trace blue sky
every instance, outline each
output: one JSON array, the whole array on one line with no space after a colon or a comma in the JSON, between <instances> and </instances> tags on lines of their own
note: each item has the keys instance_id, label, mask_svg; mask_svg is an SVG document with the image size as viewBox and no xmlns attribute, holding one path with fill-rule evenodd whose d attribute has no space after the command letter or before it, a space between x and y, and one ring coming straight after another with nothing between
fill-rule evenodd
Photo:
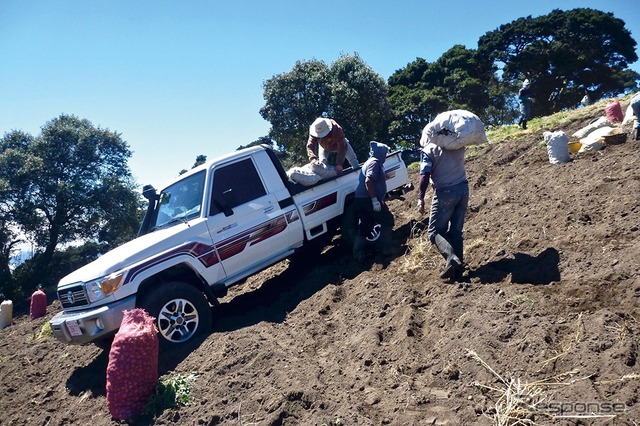
<instances>
[{"instance_id":1,"label":"blue sky","mask_svg":"<svg viewBox=\"0 0 640 426\"><path fill-rule=\"evenodd\" d=\"M161 186L189 167L201 153L211 159L266 135L270 126L258 113L264 103L262 83L268 78L291 70L296 61L321 60L330 64L342 54L357 54L384 79L419 56L431 62L457 43L476 49L478 37L520 17L545 15L555 8L567 10L583 6L611 13L624 21L633 38L640 43L640 4L639 0L595 1L482 1L460 0L456 2L355 0L312 2L301 0L260 0L178 1L0 0L0 136L11 130L22 130L37 136L45 123L63 113L90 120L94 125L119 132L134 152L129 164L138 184ZM640 72L638 61L631 68Z\"/></svg>"}]
</instances>

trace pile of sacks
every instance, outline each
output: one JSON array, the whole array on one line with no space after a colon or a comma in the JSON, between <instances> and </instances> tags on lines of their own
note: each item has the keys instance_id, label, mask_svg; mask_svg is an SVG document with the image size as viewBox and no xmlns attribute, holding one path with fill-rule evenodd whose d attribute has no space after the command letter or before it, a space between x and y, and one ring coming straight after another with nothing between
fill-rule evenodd
<instances>
[{"instance_id":1,"label":"pile of sacks","mask_svg":"<svg viewBox=\"0 0 640 426\"><path fill-rule=\"evenodd\" d=\"M601 150L604 146L604 137L610 135L615 134L617 125L624 123L625 118L618 99L607 103L605 107L605 115L594 120L585 127L579 130L572 135L574 138L578 139L581 144L579 152L594 151Z\"/></svg>"},{"instance_id":2,"label":"pile of sacks","mask_svg":"<svg viewBox=\"0 0 640 426\"><path fill-rule=\"evenodd\" d=\"M603 149L605 137L619 133L618 129L618 125L623 125L634 118L630 106L627 110L626 114L623 115L619 100L616 99L607 103L605 107L605 115L594 120L584 127L573 133L572 139L579 141L579 153L590 151L595 151ZM565 163L571 161L569 149L570 140L563 131L543 132L544 141L546 145L548 154L549 162L553 164Z\"/></svg>"}]
</instances>

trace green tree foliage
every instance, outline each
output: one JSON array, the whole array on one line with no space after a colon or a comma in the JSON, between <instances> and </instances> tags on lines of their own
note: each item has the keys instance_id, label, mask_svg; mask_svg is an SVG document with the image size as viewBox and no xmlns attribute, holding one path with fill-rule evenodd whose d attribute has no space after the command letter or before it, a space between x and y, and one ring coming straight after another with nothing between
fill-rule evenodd
<instances>
[{"instance_id":1,"label":"green tree foliage","mask_svg":"<svg viewBox=\"0 0 640 426\"><path fill-rule=\"evenodd\" d=\"M15 213L13 206L17 199L12 191L14 178L18 175L21 162L24 161L23 148L32 142L32 137L24 133L16 131L5 136L0 142L0 292L10 297L13 295L13 279L10 264L12 258L16 253L22 241L19 237L14 219Z\"/></svg>"},{"instance_id":2,"label":"green tree foliage","mask_svg":"<svg viewBox=\"0 0 640 426\"><path fill-rule=\"evenodd\" d=\"M356 54L342 56L331 64L331 103L327 111L329 117L333 118L342 126L360 161L364 161L369 153L369 141L374 140L386 141L386 124L390 115L390 106L388 100L388 87L386 81L374 71Z\"/></svg>"},{"instance_id":3,"label":"green tree foliage","mask_svg":"<svg viewBox=\"0 0 640 426\"><path fill-rule=\"evenodd\" d=\"M10 263L13 256L16 253L18 245L22 242L10 228L11 224L8 220L0 219L0 292L10 297L12 296L13 284L13 279L10 267Z\"/></svg>"},{"instance_id":4,"label":"green tree foliage","mask_svg":"<svg viewBox=\"0 0 640 426\"><path fill-rule=\"evenodd\" d=\"M106 250L135 236L139 223L141 203L137 195L127 162L131 154L128 146L117 133L95 127L88 121L69 115L62 115L42 126L41 133L36 138L17 130L6 134L0 141L0 201L5 219L24 235L28 235L36 244L40 253L38 267L34 269L42 276L46 275L55 251L59 245L79 240L96 239L105 243ZM37 285L38 278L34 278L33 286Z\"/></svg>"},{"instance_id":5,"label":"green tree foliage","mask_svg":"<svg viewBox=\"0 0 640 426\"><path fill-rule=\"evenodd\" d=\"M640 77L636 72L628 69L628 65L638 59L635 49L636 43L622 21L611 14L587 8L580 8L567 11L555 10L545 16L520 18L482 36L478 43L478 52L493 63L502 79L503 90L516 93L524 79L531 79L536 101L533 106L533 115L545 115L576 106L587 90L597 97L612 97L635 88Z\"/></svg>"},{"instance_id":6,"label":"green tree foliage","mask_svg":"<svg viewBox=\"0 0 640 426\"><path fill-rule=\"evenodd\" d=\"M272 139L268 136L264 136L260 137L256 140L248 144L243 146L239 146L236 150L240 150L246 148L261 145L266 145L272 148L274 147L274 144Z\"/></svg>"},{"instance_id":7,"label":"green tree foliage","mask_svg":"<svg viewBox=\"0 0 640 426\"><path fill-rule=\"evenodd\" d=\"M36 253L34 257L17 266L13 274L13 278L14 286L11 291L13 295L29 295L38 283L44 288L55 286L59 279L98 258L98 256L108 250L107 245L92 242L88 242L82 245L69 247L63 250L58 250L53 254L52 261L49 262L49 271L46 275L42 275L40 268L43 263L43 253ZM34 277L38 277L38 282L34 284Z\"/></svg>"},{"instance_id":8,"label":"green tree foliage","mask_svg":"<svg viewBox=\"0 0 640 426\"><path fill-rule=\"evenodd\" d=\"M387 99L388 90L386 82L367 65L356 53L355 55L342 55L329 67L324 62L315 60L296 63L291 71L273 77L264 83L264 94L265 104L260 111L261 116L271 124L269 138L275 142L277 149L286 153L288 158L295 164L307 163L306 146L309 126L319 115L333 118L343 127L347 136L359 157L363 159L368 151L368 140L384 138L386 118L389 110Z\"/></svg>"},{"instance_id":9,"label":"green tree foliage","mask_svg":"<svg viewBox=\"0 0 640 426\"><path fill-rule=\"evenodd\" d=\"M192 169L197 167L203 164L207 161L207 156L202 154L197 156L195 161L192 167ZM182 169L179 173L179 175L182 175L188 171L187 169Z\"/></svg>"},{"instance_id":10,"label":"green tree foliage","mask_svg":"<svg viewBox=\"0 0 640 426\"><path fill-rule=\"evenodd\" d=\"M207 156L202 154L197 156L192 168L195 168L203 164L207 161Z\"/></svg>"},{"instance_id":11,"label":"green tree foliage","mask_svg":"<svg viewBox=\"0 0 640 426\"><path fill-rule=\"evenodd\" d=\"M419 57L404 68L397 71L389 78L390 96L390 103L392 107L392 119L389 125L389 131L392 140L399 144L407 146L417 146L422 129L438 113L454 109L466 109L481 116L490 103L489 86L494 83L491 64L481 58L475 50L466 49L463 45L455 45L432 64Z\"/></svg>"},{"instance_id":12,"label":"green tree foliage","mask_svg":"<svg viewBox=\"0 0 640 426\"><path fill-rule=\"evenodd\" d=\"M331 80L329 68L324 62L316 60L304 62L297 61L291 71L277 75L265 81L263 85L265 104L260 110L260 115L272 125L268 136L277 142L278 149L289 153L297 163L303 163L307 161L305 144L307 139L308 127L316 117L329 110L331 99Z\"/></svg>"}]
</instances>

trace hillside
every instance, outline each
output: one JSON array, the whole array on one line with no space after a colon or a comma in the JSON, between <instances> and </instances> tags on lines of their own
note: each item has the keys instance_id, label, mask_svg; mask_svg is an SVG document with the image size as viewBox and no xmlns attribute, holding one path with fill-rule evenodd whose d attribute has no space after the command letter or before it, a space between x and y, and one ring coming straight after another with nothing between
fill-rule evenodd
<instances>
[{"instance_id":1,"label":"hillside","mask_svg":"<svg viewBox=\"0 0 640 426\"><path fill-rule=\"evenodd\" d=\"M529 404L543 398L535 413L521 418L522 424L557 425L640 425L640 368L638 364L640 320L640 142L630 140L597 152L574 154L572 163L551 165L541 141L544 130L563 130L569 135L605 112L603 102L590 107L531 122L528 131L512 129L511 134L471 154L466 167L472 193L465 229L467 270L463 282L445 285L437 276L444 262L421 234L428 220L415 210L415 193L389 203L396 219L394 238L398 253L388 262L373 258L365 264L355 264L338 239L312 263L301 269L284 261L233 289L214 311L214 332L190 351L164 356L161 363L163 377L195 373L189 406L164 410L155 420L140 418L135 424L244 425L493 425L508 412L518 413L506 405L529 395ZM46 317L33 321L19 311L12 326L0 331L0 425L112 425L105 399L105 372L108 354L94 347L70 347L38 334L48 319L61 309L57 301L49 305ZM410 179L417 185L415 167ZM568 418L551 419L560 413Z\"/></svg>"}]
</instances>

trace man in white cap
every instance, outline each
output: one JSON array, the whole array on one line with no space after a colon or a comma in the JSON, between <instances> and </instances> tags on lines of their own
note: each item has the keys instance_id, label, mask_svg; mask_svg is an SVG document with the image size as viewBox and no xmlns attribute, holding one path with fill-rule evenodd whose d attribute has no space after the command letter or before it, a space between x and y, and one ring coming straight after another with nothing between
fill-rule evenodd
<instances>
[{"instance_id":1,"label":"man in white cap","mask_svg":"<svg viewBox=\"0 0 640 426\"><path fill-rule=\"evenodd\" d=\"M359 169L359 164L355 152L347 139L342 128L337 122L332 119L319 117L311 125L309 129L309 137L307 143L307 149L308 157L310 162L319 160L328 166L329 154L336 153L335 169L338 174L342 172L345 157L353 169Z\"/></svg>"}]
</instances>

